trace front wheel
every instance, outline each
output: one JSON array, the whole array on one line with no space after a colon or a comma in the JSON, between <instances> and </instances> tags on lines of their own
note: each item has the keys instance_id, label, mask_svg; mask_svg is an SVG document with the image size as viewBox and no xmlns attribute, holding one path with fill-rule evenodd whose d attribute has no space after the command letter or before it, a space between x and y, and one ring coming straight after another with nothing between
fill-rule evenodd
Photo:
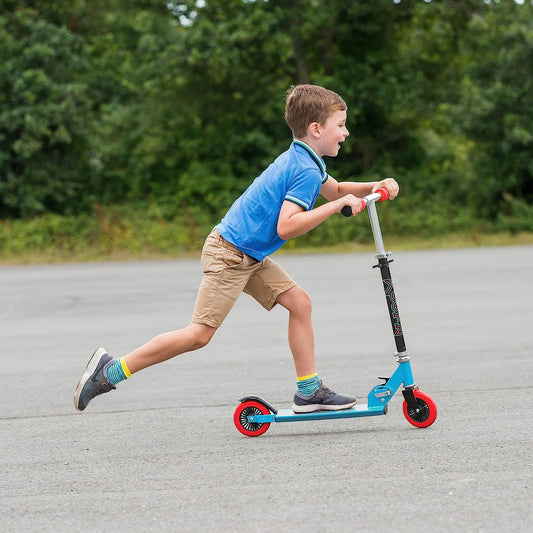
<instances>
[{"instance_id":1,"label":"front wheel","mask_svg":"<svg viewBox=\"0 0 533 533\"><path fill-rule=\"evenodd\" d=\"M437 408L435 403L431 396L417 389L416 388L413 392L417 405L416 409L409 407L406 401L403 402L403 413L408 422L414 426L420 428L426 428L433 424L437 416Z\"/></svg>"},{"instance_id":2,"label":"front wheel","mask_svg":"<svg viewBox=\"0 0 533 533\"><path fill-rule=\"evenodd\" d=\"M270 428L270 423L262 423L250 422L248 419L249 416L266 415L270 413L269 409L259 402L252 400L247 400L238 405L234 413L234 423L238 431L247 436L256 437L265 433Z\"/></svg>"}]
</instances>

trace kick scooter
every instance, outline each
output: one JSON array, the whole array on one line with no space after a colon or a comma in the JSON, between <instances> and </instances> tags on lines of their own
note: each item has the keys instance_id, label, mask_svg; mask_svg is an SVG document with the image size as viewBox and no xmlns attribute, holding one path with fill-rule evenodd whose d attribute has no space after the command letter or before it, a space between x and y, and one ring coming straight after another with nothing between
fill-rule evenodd
<instances>
[{"instance_id":1,"label":"kick scooter","mask_svg":"<svg viewBox=\"0 0 533 533\"><path fill-rule=\"evenodd\" d=\"M247 396L241 399L234 413L234 423L238 431L247 436L254 437L264 434L273 422L289 422L334 419L387 415L388 403L403 383L403 413L408 422L419 428L429 427L435 421L437 414L437 407L431 396L419 390L414 381L409 357L407 353L389 266L392 261L390 252L385 252L376 206L376 202L380 202L389 199L388 191L382 188L362 199L363 209L367 208L376 248L378 264L373 267L380 270L396 347L397 367L390 378L377 378L384 381L369 392L366 404L358 405L348 409L336 411L321 411L297 414L289 409L278 410L265 400L257 396ZM345 206L342 211L343 215L348 217L352 214L350 206Z\"/></svg>"}]
</instances>

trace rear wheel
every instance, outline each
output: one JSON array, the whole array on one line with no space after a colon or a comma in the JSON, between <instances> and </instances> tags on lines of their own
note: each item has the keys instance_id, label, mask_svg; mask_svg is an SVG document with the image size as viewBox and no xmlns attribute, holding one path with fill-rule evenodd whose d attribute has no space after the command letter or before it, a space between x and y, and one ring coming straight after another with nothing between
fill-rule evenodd
<instances>
[{"instance_id":1,"label":"rear wheel","mask_svg":"<svg viewBox=\"0 0 533 533\"><path fill-rule=\"evenodd\" d=\"M269 409L259 402L252 400L248 400L238 405L234 413L234 423L238 431L247 436L254 437L260 436L266 432L270 426L270 423L252 422L248 420L248 416L265 415L270 413Z\"/></svg>"},{"instance_id":2,"label":"rear wheel","mask_svg":"<svg viewBox=\"0 0 533 533\"><path fill-rule=\"evenodd\" d=\"M403 412L405 417L409 423L416 427L423 428L428 427L433 424L437 416L437 408L435 403L431 396L417 389L416 388L413 392L417 405L416 409L409 407L406 401L403 402Z\"/></svg>"}]
</instances>

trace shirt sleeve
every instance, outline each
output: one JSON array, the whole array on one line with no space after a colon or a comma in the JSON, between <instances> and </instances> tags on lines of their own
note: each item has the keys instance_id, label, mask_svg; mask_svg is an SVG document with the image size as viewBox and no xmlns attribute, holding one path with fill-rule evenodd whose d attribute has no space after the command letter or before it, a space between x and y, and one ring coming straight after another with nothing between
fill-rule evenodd
<instances>
[{"instance_id":1,"label":"shirt sleeve","mask_svg":"<svg viewBox=\"0 0 533 533\"><path fill-rule=\"evenodd\" d=\"M293 202L307 210L312 208L319 194L322 183L322 176L319 170L305 169L292 178L285 196L285 200Z\"/></svg>"}]
</instances>

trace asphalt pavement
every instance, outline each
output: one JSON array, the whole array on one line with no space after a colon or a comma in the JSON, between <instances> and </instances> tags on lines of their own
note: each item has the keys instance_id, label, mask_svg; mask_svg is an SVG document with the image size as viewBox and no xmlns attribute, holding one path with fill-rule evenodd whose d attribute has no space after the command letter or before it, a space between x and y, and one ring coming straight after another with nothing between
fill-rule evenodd
<instances>
[{"instance_id":1,"label":"asphalt pavement","mask_svg":"<svg viewBox=\"0 0 533 533\"><path fill-rule=\"evenodd\" d=\"M396 252L391 269L415 381L438 404L438 420L429 428L417 429L404 419L400 392L391 400L387 416L352 419L272 424L265 434L254 439L241 435L233 426L233 413L240 396L259 394L278 408L290 408L296 380L286 339L287 312L279 307L268 313L244 294L207 348L139 372L112 392L95 399L83 414L74 411L73 391L93 350L102 345L113 355L122 355L160 333L188 324L201 277L199 260L181 260L0 267L0 466L0 532L90 532L108 529L117 532L171 531L176 532L294 532L298 531L529 532L532 520L533 290L531 286L533 246ZM362 403L372 387L395 370L394 344L380 279L372 253L275 257L312 296L319 375L328 386L340 392L356 394Z\"/></svg>"}]
</instances>

